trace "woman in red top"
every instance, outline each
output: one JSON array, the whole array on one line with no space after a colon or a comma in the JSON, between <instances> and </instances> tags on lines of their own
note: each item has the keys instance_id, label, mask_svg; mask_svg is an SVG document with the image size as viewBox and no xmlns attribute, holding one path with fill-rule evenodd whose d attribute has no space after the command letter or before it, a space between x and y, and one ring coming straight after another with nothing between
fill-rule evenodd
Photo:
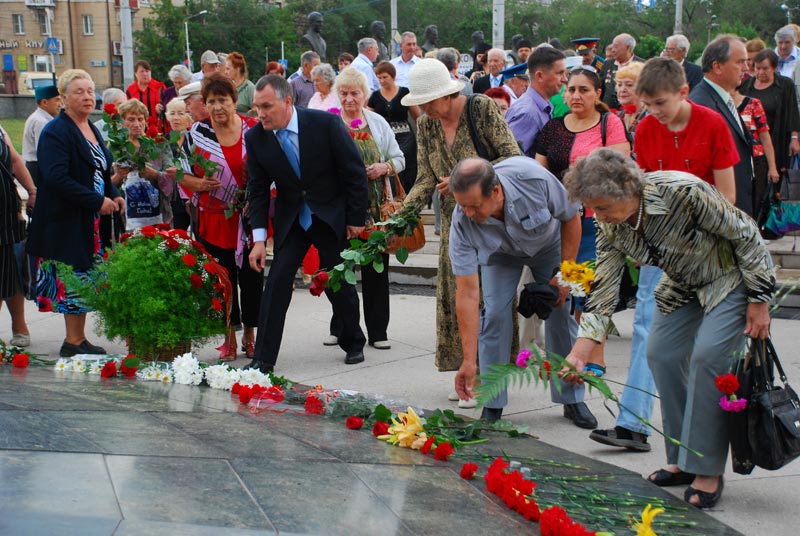
<instances>
[{"instance_id":1,"label":"woman in red top","mask_svg":"<svg viewBox=\"0 0 800 536\"><path fill-rule=\"evenodd\" d=\"M232 82L219 72L204 78L201 92L210 117L193 125L191 132L196 150L203 153L208 159L217 163L219 167L213 178L204 180L195 177L185 182L192 190L192 202L197 209L196 234L206 248L227 270L234 290L228 332L219 359L232 360L236 358L237 345L235 331L238 324L243 324L242 347L248 358L252 358L261 299L261 275L251 269L246 259L252 246L252 232L243 204L246 185L246 149L243 139L246 132L257 124L257 119L236 114L237 91ZM241 309L237 288L241 288Z\"/></svg>"},{"instance_id":2,"label":"woman in red top","mask_svg":"<svg viewBox=\"0 0 800 536\"><path fill-rule=\"evenodd\" d=\"M136 80L130 84L126 90L127 97L130 99L137 99L145 105L148 111L147 124L147 131L153 129L158 132L164 132L163 127L164 107L161 102L163 93L166 89L165 84L152 78L151 67L149 63L145 60L140 60L136 62L134 70Z\"/></svg>"}]
</instances>

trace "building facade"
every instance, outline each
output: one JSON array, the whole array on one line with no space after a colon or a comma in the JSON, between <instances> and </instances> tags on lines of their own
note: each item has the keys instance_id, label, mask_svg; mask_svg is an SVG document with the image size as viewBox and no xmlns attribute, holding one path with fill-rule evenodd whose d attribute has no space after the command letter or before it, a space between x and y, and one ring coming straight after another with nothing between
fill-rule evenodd
<instances>
[{"instance_id":1,"label":"building facade","mask_svg":"<svg viewBox=\"0 0 800 536\"><path fill-rule=\"evenodd\" d=\"M4 87L0 91L7 93L19 93L21 74L25 72L54 72L58 77L65 69L78 68L86 70L92 77L98 89L123 86L119 0L0 0L0 57L2 61ZM131 0L133 32L142 29L144 20L150 13L150 0Z\"/></svg>"}]
</instances>

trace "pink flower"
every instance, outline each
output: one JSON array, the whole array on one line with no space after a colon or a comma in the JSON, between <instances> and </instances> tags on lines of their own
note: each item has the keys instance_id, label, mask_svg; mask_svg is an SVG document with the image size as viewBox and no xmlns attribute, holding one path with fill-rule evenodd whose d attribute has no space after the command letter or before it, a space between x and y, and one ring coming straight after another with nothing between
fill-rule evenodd
<instances>
[{"instance_id":1,"label":"pink flower","mask_svg":"<svg viewBox=\"0 0 800 536\"><path fill-rule=\"evenodd\" d=\"M335 115L340 115L341 113L341 112L340 108L334 107L330 107L332 108L327 109L327 112L331 113Z\"/></svg>"},{"instance_id":2,"label":"pink flower","mask_svg":"<svg viewBox=\"0 0 800 536\"><path fill-rule=\"evenodd\" d=\"M530 358L532 354L530 350L524 349L520 351L516 360L516 366L523 368L527 367L527 362Z\"/></svg>"},{"instance_id":3,"label":"pink flower","mask_svg":"<svg viewBox=\"0 0 800 536\"><path fill-rule=\"evenodd\" d=\"M729 400L727 396L722 396L719 403L721 407L724 411L736 413L740 412L746 409L747 403L747 399L743 398L735 398L735 394L733 398Z\"/></svg>"},{"instance_id":4,"label":"pink flower","mask_svg":"<svg viewBox=\"0 0 800 536\"><path fill-rule=\"evenodd\" d=\"M355 119L350 122L350 128L355 130L356 129L360 128L360 127L363 123L364 122L360 119Z\"/></svg>"}]
</instances>

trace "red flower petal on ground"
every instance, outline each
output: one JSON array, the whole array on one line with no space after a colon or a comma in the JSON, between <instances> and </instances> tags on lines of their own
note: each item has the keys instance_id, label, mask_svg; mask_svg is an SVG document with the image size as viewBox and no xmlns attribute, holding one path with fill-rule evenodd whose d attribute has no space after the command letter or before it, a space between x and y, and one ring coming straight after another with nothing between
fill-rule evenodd
<instances>
[{"instance_id":1,"label":"red flower petal on ground","mask_svg":"<svg viewBox=\"0 0 800 536\"><path fill-rule=\"evenodd\" d=\"M109 378L113 377L117 375L117 367L115 361L110 361L105 364L101 370L101 378Z\"/></svg>"},{"instance_id":2,"label":"red flower petal on ground","mask_svg":"<svg viewBox=\"0 0 800 536\"><path fill-rule=\"evenodd\" d=\"M191 284L193 288L201 288L203 284L203 281L202 276L198 275L200 274L193 273L189 276Z\"/></svg>"},{"instance_id":3,"label":"red flower petal on ground","mask_svg":"<svg viewBox=\"0 0 800 536\"><path fill-rule=\"evenodd\" d=\"M445 442L438 445L434 450L434 459L442 461L448 461L449 457L454 453L454 450L450 443L451 442Z\"/></svg>"},{"instance_id":4,"label":"red flower petal on ground","mask_svg":"<svg viewBox=\"0 0 800 536\"><path fill-rule=\"evenodd\" d=\"M734 394L740 387L738 379L734 374L730 373L725 374L720 376L715 377L715 383L718 389L723 393L729 395Z\"/></svg>"},{"instance_id":5,"label":"red flower petal on ground","mask_svg":"<svg viewBox=\"0 0 800 536\"><path fill-rule=\"evenodd\" d=\"M182 260L187 266L192 267L196 265L197 264L197 260L195 256L189 253L186 254L182 256Z\"/></svg>"},{"instance_id":6,"label":"red flower petal on ground","mask_svg":"<svg viewBox=\"0 0 800 536\"><path fill-rule=\"evenodd\" d=\"M19 353L14 355L11 362L14 368L27 368L29 365L29 356L23 353Z\"/></svg>"},{"instance_id":7,"label":"red flower petal on ground","mask_svg":"<svg viewBox=\"0 0 800 536\"><path fill-rule=\"evenodd\" d=\"M475 475L478 469L477 464L473 463L465 463L462 467L460 473L461 478L467 480L472 479Z\"/></svg>"},{"instance_id":8,"label":"red flower petal on ground","mask_svg":"<svg viewBox=\"0 0 800 536\"><path fill-rule=\"evenodd\" d=\"M172 238L167 238L164 243L165 243L165 246L174 251L178 249L179 247L179 243L175 240Z\"/></svg>"},{"instance_id":9,"label":"red flower petal on ground","mask_svg":"<svg viewBox=\"0 0 800 536\"><path fill-rule=\"evenodd\" d=\"M346 426L348 429L357 430L362 428L364 423L363 418L356 416L351 416L346 419Z\"/></svg>"},{"instance_id":10,"label":"red flower petal on ground","mask_svg":"<svg viewBox=\"0 0 800 536\"><path fill-rule=\"evenodd\" d=\"M385 422L377 421L373 426L372 432L375 437L388 434L389 424Z\"/></svg>"},{"instance_id":11,"label":"red flower petal on ground","mask_svg":"<svg viewBox=\"0 0 800 536\"><path fill-rule=\"evenodd\" d=\"M325 410L323 402L319 398L313 394L307 395L304 407L306 413L313 414L324 414Z\"/></svg>"},{"instance_id":12,"label":"red flower petal on ground","mask_svg":"<svg viewBox=\"0 0 800 536\"><path fill-rule=\"evenodd\" d=\"M140 229L141 234L149 238L151 238L155 237L157 233L157 229L153 226L145 226Z\"/></svg>"},{"instance_id":13,"label":"red flower petal on ground","mask_svg":"<svg viewBox=\"0 0 800 536\"><path fill-rule=\"evenodd\" d=\"M423 445L420 449L420 452L428 456L430 452L432 447L435 440L435 436L430 436Z\"/></svg>"},{"instance_id":14,"label":"red flower petal on ground","mask_svg":"<svg viewBox=\"0 0 800 536\"><path fill-rule=\"evenodd\" d=\"M212 309L215 311L221 311L223 307L221 302L220 300L216 298L212 298L211 302L212 304Z\"/></svg>"}]
</instances>

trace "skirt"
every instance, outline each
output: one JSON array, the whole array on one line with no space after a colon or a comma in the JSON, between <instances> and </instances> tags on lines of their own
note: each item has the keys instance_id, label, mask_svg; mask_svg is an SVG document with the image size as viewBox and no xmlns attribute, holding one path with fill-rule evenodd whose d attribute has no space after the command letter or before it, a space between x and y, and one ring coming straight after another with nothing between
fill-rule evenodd
<instances>
[{"instance_id":1,"label":"skirt","mask_svg":"<svg viewBox=\"0 0 800 536\"><path fill-rule=\"evenodd\" d=\"M15 244L0 245L0 299L4 300L16 296L22 289L22 280L15 251Z\"/></svg>"}]
</instances>

